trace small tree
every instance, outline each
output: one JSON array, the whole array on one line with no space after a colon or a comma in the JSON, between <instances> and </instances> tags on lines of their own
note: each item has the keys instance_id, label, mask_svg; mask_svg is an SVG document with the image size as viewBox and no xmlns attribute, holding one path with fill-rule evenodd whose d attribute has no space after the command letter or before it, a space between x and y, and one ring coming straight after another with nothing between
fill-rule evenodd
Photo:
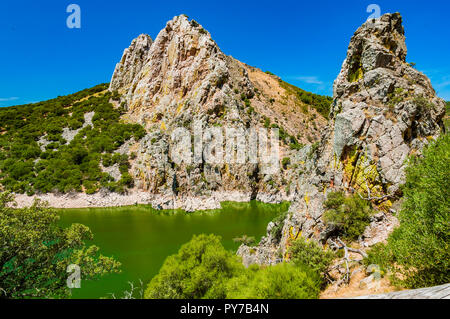
<instances>
[{"instance_id":1,"label":"small tree","mask_svg":"<svg viewBox=\"0 0 450 319\"><path fill-rule=\"evenodd\" d=\"M292 262L298 265L303 265L307 266L317 273L321 275L322 278L325 278L324 275L334 258L334 253L330 250L326 250L321 247L316 241L312 240L306 241L302 236L300 238L292 242L292 243L288 250L289 257Z\"/></svg>"},{"instance_id":2,"label":"small tree","mask_svg":"<svg viewBox=\"0 0 450 319\"><path fill-rule=\"evenodd\" d=\"M225 298L226 295L225 286L226 281L244 270L244 267L237 256L225 250L220 241L220 237L213 235L203 235L194 236L191 241L183 245L180 249L177 254L167 257L159 273L150 282L145 293L145 298L154 299L178 299L182 298L186 299L207 298Z\"/></svg>"},{"instance_id":3,"label":"small tree","mask_svg":"<svg viewBox=\"0 0 450 319\"><path fill-rule=\"evenodd\" d=\"M369 224L372 211L370 202L360 198L358 195L346 196L341 192L330 192L324 205L327 210L324 215L324 221L328 224L334 226L337 232L345 238L349 240L355 240L361 235Z\"/></svg>"},{"instance_id":4,"label":"small tree","mask_svg":"<svg viewBox=\"0 0 450 319\"><path fill-rule=\"evenodd\" d=\"M70 292L66 282L68 275L66 271L68 265L75 264L81 268L81 275L83 280L96 279L105 274L119 271L120 263L113 259L99 254L98 246L86 246L84 241L93 237L88 227L80 224L74 224L67 228L62 228L57 225L58 216L54 210L48 208L36 201L31 207L22 209L11 209L12 197L9 193L0 193L0 297L11 298L37 297L42 298L57 298L69 296Z\"/></svg>"}]
</instances>

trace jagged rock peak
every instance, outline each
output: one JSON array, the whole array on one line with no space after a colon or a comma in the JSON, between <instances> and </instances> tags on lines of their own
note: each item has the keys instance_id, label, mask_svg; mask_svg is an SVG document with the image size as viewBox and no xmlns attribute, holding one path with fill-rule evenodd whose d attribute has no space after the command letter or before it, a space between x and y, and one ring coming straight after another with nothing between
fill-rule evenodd
<instances>
[{"instance_id":1,"label":"jagged rock peak","mask_svg":"<svg viewBox=\"0 0 450 319\"><path fill-rule=\"evenodd\" d=\"M379 18L369 20L359 27L351 39L348 49L346 58L344 62L340 73L334 84L334 97L339 97L345 93L345 84L358 82L367 73L379 68L383 68L398 71L396 75L402 76L407 65L405 61L407 52L405 41L404 29L402 23L402 19L400 13L384 14ZM348 92L353 93L357 88L357 84L351 84ZM366 83L369 85L373 83Z\"/></svg>"},{"instance_id":2,"label":"jagged rock peak","mask_svg":"<svg viewBox=\"0 0 450 319\"><path fill-rule=\"evenodd\" d=\"M139 73L146 61L148 57L149 51L153 41L149 35L145 34L142 34L135 38L132 42L130 46L124 50L122 57L120 61L116 66L111 80L110 87L111 90L116 90L121 87L128 85L132 82L135 76Z\"/></svg>"},{"instance_id":3,"label":"jagged rock peak","mask_svg":"<svg viewBox=\"0 0 450 319\"><path fill-rule=\"evenodd\" d=\"M393 14L388 13L376 19L371 19L365 22L355 33L351 41L351 44L357 44L358 42L369 46L377 44L382 46L388 50L401 60L405 62L407 51L405 41L404 28L402 24L402 18L399 12Z\"/></svg>"},{"instance_id":4,"label":"jagged rock peak","mask_svg":"<svg viewBox=\"0 0 450 319\"><path fill-rule=\"evenodd\" d=\"M151 124L153 117L163 120L165 124L179 114L182 105L186 111L192 104L205 110L217 108L223 101L231 87L240 88L240 92L251 94L252 89L245 71L235 60L223 54L209 33L198 23L194 20L189 20L184 14L171 19L160 32L145 54L141 54L141 60L137 63L119 64L112 78L116 79L110 89L118 90L122 95L130 112L130 118L143 124ZM138 51L134 56L139 57ZM128 52L134 52L130 48Z\"/></svg>"},{"instance_id":5,"label":"jagged rock peak","mask_svg":"<svg viewBox=\"0 0 450 319\"><path fill-rule=\"evenodd\" d=\"M255 93L244 66L240 63L222 52L206 30L195 21L181 15L173 18L159 33L141 62L137 74L130 64L131 72L124 68L123 74L134 73L134 77L128 81L123 81L113 87L120 95L120 104L126 106L127 112L123 117L126 121L141 123L149 134L138 142L137 157L130 170L138 188L154 193L171 193L197 195L227 187L231 189L241 186L250 191L252 186L252 167L229 167L227 173L218 174L215 168L191 165L185 170L182 165L187 166L184 162L178 166L171 166L170 150L174 149L175 143L170 136L178 127L190 128L196 120L201 120L203 126L225 126L233 123L242 127L251 122L256 126L260 120L251 118L252 110L244 102L242 97L251 98ZM231 176L239 176L236 182L231 181ZM188 140L183 145L187 146Z\"/></svg>"},{"instance_id":6,"label":"jagged rock peak","mask_svg":"<svg viewBox=\"0 0 450 319\"><path fill-rule=\"evenodd\" d=\"M437 97L429 79L406 62L406 50L404 31L400 13L386 14L379 18L367 21L355 33L351 40L347 54L340 73L334 83L334 101L332 109L334 132L333 151L337 158L345 161L346 151L358 149L365 154L364 158L376 165L382 183L390 185L390 191L397 191L399 186L404 180L404 161L411 152L419 152L428 139L440 135L441 120L445 112L445 102Z\"/></svg>"},{"instance_id":7,"label":"jagged rock peak","mask_svg":"<svg viewBox=\"0 0 450 319\"><path fill-rule=\"evenodd\" d=\"M165 28L160 33L169 33L171 32L188 34L191 33L198 33L202 35L206 38L211 38L210 34L195 20L190 20L186 15L182 14L178 16L175 16L172 20L168 21Z\"/></svg>"},{"instance_id":8,"label":"jagged rock peak","mask_svg":"<svg viewBox=\"0 0 450 319\"><path fill-rule=\"evenodd\" d=\"M171 62L185 59L195 54L202 48L206 48L211 52L216 53L220 51L208 32L199 24L194 20L189 21L187 15L180 15L167 22L165 28L161 30L154 42L148 34L142 34L134 39L129 47L125 49L120 62L117 64L111 80L110 90L116 90L125 89L129 87L140 72L149 59L162 59L166 54ZM168 43L172 43L172 39L175 39L171 47L165 45ZM153 45L155 50L150 50ZM176 55L180 56L177 59Z\"/></svg>"}]
</instances>

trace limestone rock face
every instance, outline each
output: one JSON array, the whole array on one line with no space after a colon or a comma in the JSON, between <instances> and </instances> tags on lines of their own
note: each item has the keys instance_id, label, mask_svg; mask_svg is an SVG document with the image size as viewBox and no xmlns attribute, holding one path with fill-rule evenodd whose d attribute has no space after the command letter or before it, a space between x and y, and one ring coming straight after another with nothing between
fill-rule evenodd
<instances>
[{"instance_id":1,"label":"limestone rock face","mask_svg":"<svg viewBox=\"0 0 450 319\"><path fill-rule=\"evenodd\" d=\"M175 163L171 156L176 144L183 149L191 150L192 139L188 138L174 142L173 135L179 128L185 128L193 135L195 123L201 123L199 128L203 133L212 128L221 129L225 138L225 129L230 127L240 130L263 128L267 120L285 129L289 136L297 136L302 133L301 140L317 140L326 120L312 108L307 115L294 109L287 110L294 97L287 97L287 90L281 87L278 80L260 70L248 66L223 53L207 31L195 21L182 15L172 18L160 32L154 42L146 35L139 36L124 53L113 74L110 90L118 92L121 96L120 104L126 107L127 112L123 117L124 121L141 123L149 133L132 148L136 155L130 171L137 188L156 194L179 196L206 196L217 191L239 191L251 194L251 198L256 198L271 202L277 202L288 199L291 185L288 168L277 174L265 174L261 163L231 164L225 161L214 165L194 163L188 164ZM287 134L281 146L280 159L295 151L289 149L290 139ZM207 152L211 139L205 133L201 153ZM313 116L315 123L311 129L305 129L306 118ZM284 100L276 101L274 97L283 96ZM292 112L291 119L286 112ZM249 71L254 81L250 80Z\"/></svg>"},{"instance_id":2,"label":"limestone rock face","mask_svg":"<svg viewBox=\"0 0 450 319\"><path fill-rule=\"evenodd\" d=\"M111 80L110 85L111 90L117 90L117 89L129 86L140 71L147 60L150 48L153 42L150 36L142 33L139 37L133 40L129 48L126 48L119 63L116 66Z\"/></svg>"},{"instance_id":3,"label":"limestone rock face","mask_svg":"<svg viewBox=\"0 0 450 319\"><path fill-rule=\"evenodd\" d=\"M136 64L135 68L126 68L126 75L138 72L133 76L131 81L120 81L120 85L111 84L111 89L115 89L124 94L130 110L130 116L145 125L150 126L154 120L152 116L156 115L159 121L163 120L166 127L189 107L201 108L214 114L222 109L231 91L231 87L238 89L240 94L253 95L253 88L242 67L222 53L207 31L193 20L189 21L186 16L181 15L168 22L165 28L160 32L148 51L143 50L142 39L133 40L132 47L124 54L133 58L142 53L143 58ZM117 67L113 78L121 78L119 63L119 71ZM239 77L233 76L233 72L240 73L239 81L235 80Z\"/></svg>"},{"instance_id":4,"label":"limestone rock face","mask_svg":"<svg viewBox=\"0 0 450 319\"><path fill-rule=\"evenodd\" d=\"M286 247L299 236L325 242L332 232L322 220L324 211L323 204L330 191L342 190L348 193L358 192L364 197L381 197L385 195L398 196L400 192L399 187L405 180L405 160L412 154L419 154L426 144L440 135L446 102L437 97L428 78L406 62L406 50L404 31L400 13L384 15L377 19L367 21L357 30L351 39L346 58L339 74L334 83L334 93L329 126L323 133L321 143L306 154L299 154L305 163L301 170L288 216L285 220L281 238L273 239L270 231L251 256L246 253L246 247L241 247L240 252L246 262L264 263L273 262L286 252ZM388 213L391 201L386 199L375 204ZM394 225L392 218L388 217L385 225ZM380 227L385 222L381 221L373 227ZM370 245L377 243L372 238ZM365 234L372 233L369 228Z\"/></svg>"},{"instance_id":5,"label":"limestone rock face","mask_svg":"<svg viewBox=\"0 0 450 319\"><path fill-rule=\"evenodd\" d=\"M356 165L376 165L380 181L389 188L388 193L396 192L399 186L404 180L404 161L410 153L419 151L429 138L434 138L439 136L441 120L445 112L445 102L437 97L428 78L406 62L406 50L404 31L400 14L385 14L378 19L368 21L359 28L351 39L348 51L340 73L334 83L334 102L333 106L334 130L333 148L337 159L346 161L349 153L357 153Z\"/></svg>"},{"instance_id":6,"label":"limestone rock face","mask_svg":"<svg viewBox=\"0 0 450 319\"><path fill-rule=\"evenodd\" d=\"M222 126L233 121L237 127L242 127L252 121L242 107L241 93L247 98L253 97L253 87L246 75L245 69L235 60L222 53L207 31L195 21L183 15L172 18L158 35L153 43L148 39L140 37L134 41L125 54L115 71L110 89L121 93L128 109L126 120L139 123L145 126L149 133L145 138L141 140L137 149L137 157L132 169L138 188L154 193L197 196L221 188L225 183L230 190L239 185L246 191L252 191L250 176L255 168L251 166L227 167L227 173L224 165L183 165L176 167L170 156L172 145L171 134L178 128L192 129L194 121L201 121L202 129L212 125ZM188 143L187 148L191 149L190 138L177 143ZM240 179L238 183L232 181L236 176ZM134 60L135 56L139 63L127 63ZM128 66L121 72L121 65Z\"/></svg>"}]
</instances>

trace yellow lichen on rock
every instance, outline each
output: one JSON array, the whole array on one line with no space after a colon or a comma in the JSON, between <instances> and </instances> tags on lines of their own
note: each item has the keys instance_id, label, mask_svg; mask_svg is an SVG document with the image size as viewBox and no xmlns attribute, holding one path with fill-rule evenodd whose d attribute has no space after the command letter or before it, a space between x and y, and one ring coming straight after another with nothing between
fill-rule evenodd
<instances>
[{"instance_id":1,"label":"yellow lichen on rock","mask_svg":"<svg viewBox=\"0 0 450 319\"><path fill-rule=\"evenodd\" d=\"M180 102L176 110L176 115L178 115L181 111L183 107L184 104Z\"/></svg>"},{"instance_id":2,"label":"yellow lichen on rock","mask_svg":"<svg viewBox=\"0 0 450 319\"><path fill-rule=\"evenodd\" d=\"M225 165L225 172L228 177L230 177L231 176L229 168L229 164L227 162Z\"/></svg>"},{"instance_id":3,"label":"yellow lichen on rock","mask_svg":"<svg viewBox=\"0 0 450 319\"><path fill-rule=\"evenodd\" d=\"M366 154L359 150L353 149L346 157L343 162L344 170L344 174L348 182L349 186L354 188L362 195L366 195L370 193L372 197L383 196L383 190L376 164L369 160Z\"/></svg>"},{"instance_id":4,"label":"yellow lichen on rock","mask_svg":"<svg viewBox=\"0 0 450 319\"><path fill-rule=\"evenodd\" d=\"M305 202L307 206L309 205L309 201L308 192L306 192L304 198Z\"/></svg>"},{"instance_id":5,"label":"yellow lichen on rock","mask_svg":"<svg viewBox=\"0 0 450 319\"><path fill-rule=\"evenodd\" d=\"M301 237L301 231L299 230L295 235L294 232L294 228L292 225L289 229L289 238L292 240L296 240L300 235Z\"/></svg>"}]
</instances>

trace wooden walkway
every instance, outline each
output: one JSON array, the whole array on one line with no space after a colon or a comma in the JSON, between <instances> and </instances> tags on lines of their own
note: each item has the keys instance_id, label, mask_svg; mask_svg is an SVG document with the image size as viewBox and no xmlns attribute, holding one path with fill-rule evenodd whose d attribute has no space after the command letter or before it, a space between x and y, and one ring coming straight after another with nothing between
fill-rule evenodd
<instances>
[{"instance_id":1,"label":"wooden walkway","mask_svg":"<svg viewBox=\"0 0 450 319\"><path fill-rule=\"evenodd\" d=\"M450 299L450 284L447 284L439 286L411 290L407 290L383 294L371 295L355 297L355 299Z\"/></svg>"}]
</instances>

